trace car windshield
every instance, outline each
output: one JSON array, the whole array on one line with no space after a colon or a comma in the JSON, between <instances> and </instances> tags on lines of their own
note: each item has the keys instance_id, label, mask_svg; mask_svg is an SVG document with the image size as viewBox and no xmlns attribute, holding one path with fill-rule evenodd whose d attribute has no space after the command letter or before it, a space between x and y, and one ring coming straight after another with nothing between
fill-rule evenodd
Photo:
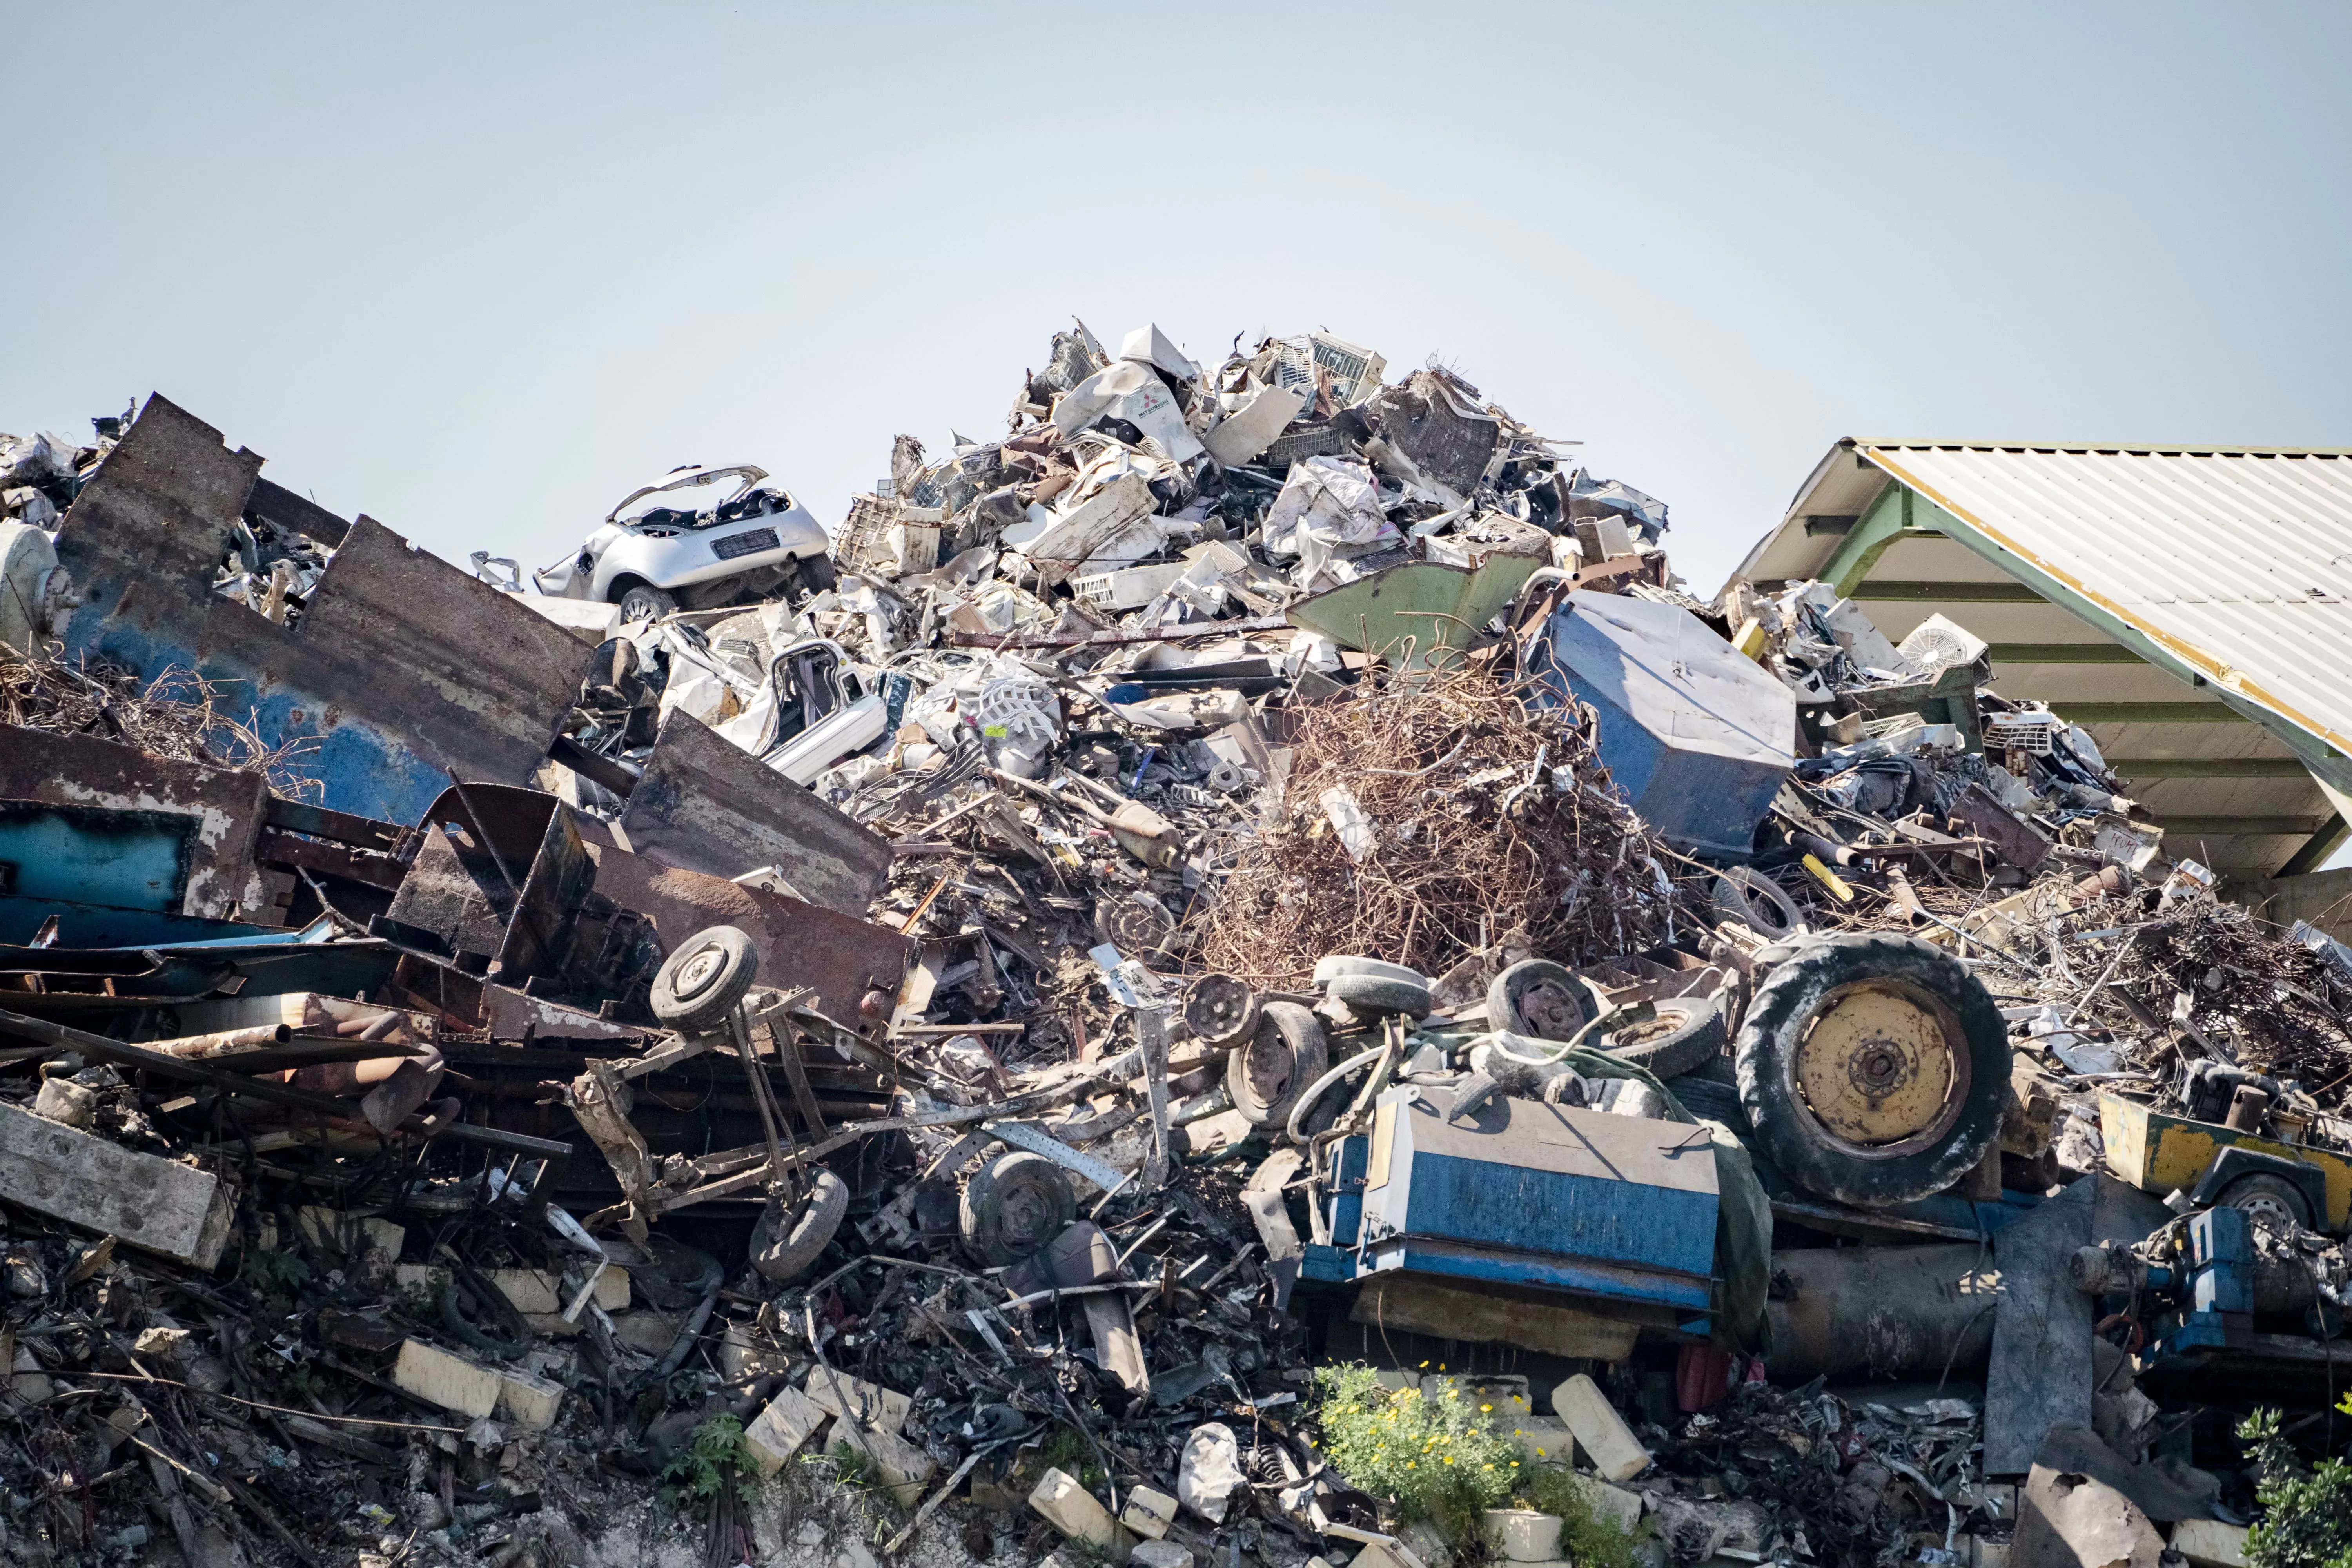
<instances>
[{"instance_id":1,"label":"car windshield","mask_svg":"<svg viewBox=\"0 0 2352 1568\"><path fill-rule=\"evenodd\" d=\"M634 523L658 510L702 515L750 490L763 477L752 469L738 468L683 475L676 481L624 503L613 519L622 523Z\"/></svg>"}]
</instances>

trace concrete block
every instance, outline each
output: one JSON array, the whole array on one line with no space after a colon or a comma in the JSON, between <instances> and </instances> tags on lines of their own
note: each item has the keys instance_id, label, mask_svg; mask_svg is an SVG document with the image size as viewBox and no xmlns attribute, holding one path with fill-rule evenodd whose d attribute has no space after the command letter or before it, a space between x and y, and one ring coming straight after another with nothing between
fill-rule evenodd
<instances>
[{"instance_id":1,"label":"concrete block","mask_svg":"<svg viewBox=\"0 0 2352 1568\"><path fill-rule=\"evenodd\" d=\"M809 1397L832 1415L853 1420L870 1430L895 1436L902 1430L912 1404L909 1397L820 1364L812 1367L803 1386Z\"/></svg>"},{"instance_id":2,"label":"concrete block","mask_svg":"<svg viewBox=\"0 0 2352 1568\"><path fill-rule=\"evenodd\" d=\"M1504 1561L1524 1563L1544 1563L1557 1559L1561 1521L1559 1517L1529 1509L1488 1509L1483 1514L1483 1533L1489 1547Z\"/></svg>"},{"instance_id":3,"label":"concrete block","mask_svg":"<svg viewBox=\"0 0 2352 1568\"><path fill-rule=\"evenodd\" d=\"M1192 1552L1175 1542L1160 1539L1147 1539L1138 1542L1129 1555L1128 1562L1137 1568L1192 1568L1195 1560Z\"/></svg>"},{"instance_id":4,"label":"concrete block","mask_svg":"<svg viewBox=\"0 0 2352 1568\"><path fill-rule=\"evenodd\" d=\"M495 1268L484 1272L520 1313L560 1315L569 1301L561 1271L518 1268ZM609 1267L598 1279L592 1300L610 1312L627 1307L630 1283L626 1270Z\"/></svg>"},{"instance_id":5,"label":"concrete block","mask_svg":"<svg viewBox=\"0 0 2352 1568\"><path fill-rule=\"evenodd\" d=\"M76 1128L89 1128L95 1121L97 1096L94 1091L66 1078L53 1078L43 1080L33 1107L35 1114L61 1124Z\"/></svg>"},{"instance_id":6,"label":"concrete block","mask_svg":"<svg viewBox=\"0 0 2352 1568\"><path fill-rule=\"evenodd\" d=\"M1076 1479L1058 1468L1048 1468L1029 1495L1030 1505L1066 1537L1084 1540L1108 1549L1120 1529L1105 1507Z\"/></svg>"},{"instance_id":7,"label":"concrete block","mask_svg":"<svg viewBox=\"0 0 2352 1568\"><path fill-rule=\"evenodd\" d=\"M0 1188L11 1202L57 1220L211 1271L217 1265L228 1237L232 1210L231 1196L216 1174L118 1145L10 1104L0 1104Z\"/></svg>"},{"instance_id":8,"label":"concrete block","mask_svg":"<svg viewBox=\"0 0 2352 1568\"><path fill-rule=\"evenodd\" d=\"M2170 1546L2197 1568L2249 1568L2245 1547L2248 1529L2210 1520L2189 1520L2178 1522L2173 1529Z\"/></svg>"},{"instance_id":9,"label":"concrete block","mask_svg":"<svg viewBox=\"0 0 2352 1568\"><path fill-rule=\"evenodd\" d=\"M1514 1443L1520 1450L1524 1459L1530 1463L1569 1465L1574 1463L1575 1448L1573 1435L1564 1423L1550 1417L1525 1416L1512 1419L1507 1428Z\"/></svg>"},{"instance_id":10,"label":"concrete block","mask_svg":"<svg viewBox=\"0 0 2352 1568\"><path fill-rule=\"evenodd\" d=\"M1613 1525L1630 1534L1640 1522L1643 1504L1639 1494L1592 1477L1580 1476L1574 1477L1575 1488L1584 1499L1596 1519Z\"/></svg>"},{"instance_id":11,"label":"concrete block","mask_svg":"<svg viewBox=\"0 0 2352 1568\"><path fill-rule=\"evenodd\" d=\"M799 1390L786 1386L775 1396L746 1429L745 1441L761 1476L772 1475L799 1450L828 1418L828 1414Z\"/></svg>"},{"instance_id":12,"label":"concrete block","mask_svg":"<svg viewBox=\"0 0 2352 1568\"><path fill-rule=\"evenodd\" d=\"M502 1369L497 1373L499 1386L494 1412L499 1418L523 1431L541 1431L554 1426L565 1390L561 1384L527 1373Z\"/></svg>"},{"instance_id":13,"label":"concrete block","mask_svg":"<svg viewBox=\"0 0 2352 1568\"><path fill-rule=\"evenodd\" d=\"M787 1352L761 1344L749 1324L730 1321L725 1330L719 1351L719 1363L727 1382L740 1384L759 1377L788 1375L793 1365L793 1358Z\"/></svg>"},{"instance_id":14,"label":"concrete block","mask_svg":"<svg viewBox=\"0 0 2352 1568\"><path fill-rule=\"evenodd\" d=\"M1556 1414L1570 1429L1582 1451L1592 1459L1596 1471L1608 1480L1622 1481L1641 1473L1651 1463L1651 1457L1590 1376L1579 1373L1553 1389L1552 1401Z\"/></svg>"},{"instance_id":15,"label":"concrete block","mask_svg":"<svg viewBox=\"0 0 2352 1568\"><path fill-rule=\"evenodd\" d=\"M499 1373L453 1353L413 1338L403 1342L391 1378L403 1390L449 1411L474 1418L489 1417L498 1407L501 1384Z\"/></svg>"},{"instance_id":16,"label":"concrete block","mask_svg":"<svg viewBox=\"0 0 2352 1568\"><path fill-rule=\"evenodd\" d=\"M1969 1536L1959 1538L1969 1544L1969 1568L2008 1568L2011 1547L2011 1542L1989 1540L1981 1537Z\"/></svg>"},{"instance_id":17,"label":"concrete block","mask_svg":"<svg viewBox=\"0 0 2352 1568\"><path fill-rule=\"evenodd\" d=\"M1177 1514L1178 1499L1149 1487L1137 1487L1130 1491L1118 1521L1139 1536L1156 1541L1165 1537Z\"/></svg>"},{"instance_id":18,"label":"concrete block","mask_svg":"<svg viewBox=\"0 0 2352 1568\"><path fill-rule=\"evenodd\" d=\"M613 1318L616 1338L628 1348L656 1357L666 1354L684 1325L684 1314L666 1312L648 1309L640 1309L614 1314Z\"/></svg>"},{"instance_id":19,"label":"concrete block","mask_svg":"<svg viewBox=\"0 0 2352 1568\"><path fill-rule=\"evenodd\" d=\"M849 1416L836 1416L834 1426L835 1439L862 1453L876 1465L881 1485L902 1508L911 1508L919 1501L937 1468L937 1461L925 1450L894 1433L869 1427Z\"/></svg>"}]
</instances>

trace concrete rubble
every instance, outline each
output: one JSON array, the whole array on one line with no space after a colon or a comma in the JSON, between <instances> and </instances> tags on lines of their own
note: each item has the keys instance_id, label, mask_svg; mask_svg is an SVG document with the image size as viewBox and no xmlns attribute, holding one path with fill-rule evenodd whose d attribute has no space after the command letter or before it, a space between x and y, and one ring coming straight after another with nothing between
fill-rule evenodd
<instances>
[{"instance_id":1,"label":"concrete rubble","mask_svg":"<svg viewBox=\"0 0 2352 1568\"><path fill-rule=\"evenodd\" d=\"M1940 616L1895 645L1822 583L1692 596L1667 559L1665 505L1587 470L1467 381L1316 331L1196 361L1150 324L1109 345L1076 322L1019 379L1001 438L892 444L887 479L830 529L760 468L676 468L628 496L553 566L441 562L372 520L326 513L160 395L79 442L0 437L0 1333L12 1419L0 1432L0 1552L9 1561L592 1565L633 1563L2247 1563L2255 1479L2232 1432L2256 1405L2317 1411L2340 1363L2352 1177L2352 949L2227 901L2063 715L2000 696L1989 643ZM1469 1473L1431 1481L1384 1446L1407 1429Z\"/></svg>"}]
</instances>

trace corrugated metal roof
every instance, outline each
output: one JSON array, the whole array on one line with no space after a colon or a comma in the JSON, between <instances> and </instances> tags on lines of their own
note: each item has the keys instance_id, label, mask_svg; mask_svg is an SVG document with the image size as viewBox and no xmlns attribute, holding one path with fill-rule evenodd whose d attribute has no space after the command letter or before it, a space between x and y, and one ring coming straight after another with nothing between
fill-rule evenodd
<instances>
[{"instance_id":1,"label":"corrugated metal roof","mask_svg":"<svg viewBox=\"0 0 2352 1568\"><path fill-rule=\"evenodd\" d=\"M2285 718L2344 752L2352 753L2352 454L2275 449L2071 447L1860 441L1858 453L2084 598L2149 637L2213 682Z\"/></svg>"}]
</instances>

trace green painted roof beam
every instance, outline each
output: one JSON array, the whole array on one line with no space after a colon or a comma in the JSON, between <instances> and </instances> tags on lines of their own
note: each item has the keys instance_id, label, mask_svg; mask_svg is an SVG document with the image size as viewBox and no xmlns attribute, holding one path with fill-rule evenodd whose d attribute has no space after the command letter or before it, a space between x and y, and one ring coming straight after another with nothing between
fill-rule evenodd
<instances>
[{"instance_id":1,"label":"green painted roof beam","mask_svg":"<svg viewBox=\"0 0 2352 1568\"><path fill-rule=\"evenodd\" d=\"M2341 814L2331 816L2326 825L2315 834L2274 874L2279 877L2298 876L2316 869L2344 841L2350 830Z\"/></svg>"}]
</instances>

